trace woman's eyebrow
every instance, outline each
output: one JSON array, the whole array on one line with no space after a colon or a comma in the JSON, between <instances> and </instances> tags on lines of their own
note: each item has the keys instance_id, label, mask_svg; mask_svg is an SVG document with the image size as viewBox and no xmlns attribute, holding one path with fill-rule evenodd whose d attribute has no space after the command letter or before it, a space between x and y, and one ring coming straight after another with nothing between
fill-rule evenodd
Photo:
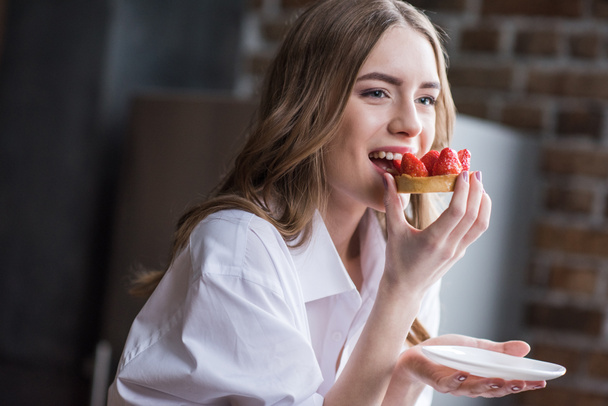
<instances>
[{"instance_id":1,"label":"woman's eyebrow","mask_svg":"<svg viewBox=\"0 0 608 406\"><path fill-rule=\"evenodd\" d=\"M402 80L390 75L378 72L372 72L361 76L356 80L357 82L365 80L378 80L386 82L392 85L399 86L404 82Z\"/></svg>"},{"instance_id":2,"label":"woman's eyebrow","mask_svg":"<svg viewBox=\"0 0 608 406\"><path fill-rule=\"evenodd\" d=\"M441 86L439 82L425 82L421 84L420 88L423 89L441 89Z\"/></svg>"},{"instance_id":3,"label":"woman's eyebrow","mask_svg":"<svg viewBox=\"0 0 608 406\"><path fill-rule=\"evenodd\" d=\"M383 81L392 85L398 86L402 85L403 81L398 78L384 73L378 72L372 72L361 76L356 80L357 82L367 80L378 80ZM430 82L423 82L420 86L421 89L441 89L440 83L432 81Z\"/></svg>"}]
</instances>

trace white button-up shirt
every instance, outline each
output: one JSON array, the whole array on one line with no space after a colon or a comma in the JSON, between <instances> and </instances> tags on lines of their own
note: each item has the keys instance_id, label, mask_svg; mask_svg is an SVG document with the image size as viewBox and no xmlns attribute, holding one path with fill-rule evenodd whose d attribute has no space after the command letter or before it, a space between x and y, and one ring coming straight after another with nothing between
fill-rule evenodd
<instances>
[{"instance_id":1,"label":"white button-up shirt","mask_svg":"<svg viewBox=\"0 0 608 406\"><path fill-rule=\"evenodd\" d=\"M290 249L275 228L263 219L239 210L227 210L210 215L195 228L186 247L175 259L161 282L134 321L124 349L115 379L108 392L108 405L322 405L323 399L348 360L360 335L373 305L384 266L385 242L380 226L372 212L368 211L361 228L361 252L363 283L360 294L356 289L337 253L320 215L315 215L311 242L297 249ZM426 294L418 317L432 334L436 334L439 318L438 283ZM428 387L415 406L430 406L432 391ZM337 370L336 362L343 347L343 352Z\"/></svg>"}]
</instances>

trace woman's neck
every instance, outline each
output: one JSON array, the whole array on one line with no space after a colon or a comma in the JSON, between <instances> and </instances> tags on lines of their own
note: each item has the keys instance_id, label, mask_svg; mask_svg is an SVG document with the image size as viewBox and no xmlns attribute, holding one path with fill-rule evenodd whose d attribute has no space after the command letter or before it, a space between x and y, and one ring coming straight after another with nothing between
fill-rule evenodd
<instances>
[{"instance_id":1,"label":"woman's neck","mask_svg":"<svg viewBox=\"0 0 608 406\"><path fill-rule=\"evenodd\" d=\"M366 210L354 210L329 204L323 215L325 224L340 257L344 265L356 287L360 292L363 281L360 257L360 238L359 225Z\"/></svg>"}]
</instances>

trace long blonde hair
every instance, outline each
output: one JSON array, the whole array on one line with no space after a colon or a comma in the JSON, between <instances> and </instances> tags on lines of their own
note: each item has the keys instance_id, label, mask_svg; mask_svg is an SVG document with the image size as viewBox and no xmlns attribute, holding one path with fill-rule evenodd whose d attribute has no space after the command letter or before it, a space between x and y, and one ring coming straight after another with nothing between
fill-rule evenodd
<instances>
[{"instance_id":1,"label":"long blonde hair","mask_svg":"<svg viewBox=\"0 0 608 406\"><path fill-rule=\"evenodd\" d=\"M323 0L315 3L302 13L290 29L267 72L262 90L260 103L245 143L237 156L231 169L216 189L211 198L187 211L178 222L173 244L172 259L184 247L193 228L209 214L225 209L243 209L265 219L274 225L286 241L293 242L296 237L303 234L302 243L308 238L313 215L316 209L324 206L328 188L325 179L325 148L336 132L359 70L375 45L386 30L396 25L410 26L423 35L433 47L442 91L436 102L436 133L433 148L438 149L448 145L452 132L455 110L447 79L445 55L439 33L425 15L409 4L396 0ZM425 197L412 196L412 224L422 229L432 221L429 203ZM131 293L146 296L153 292L165 271L140 273L133 286ZM413 336L419 336L415 343L426 338L424 329L415 322Z\"/></svg>"}]
</instances>

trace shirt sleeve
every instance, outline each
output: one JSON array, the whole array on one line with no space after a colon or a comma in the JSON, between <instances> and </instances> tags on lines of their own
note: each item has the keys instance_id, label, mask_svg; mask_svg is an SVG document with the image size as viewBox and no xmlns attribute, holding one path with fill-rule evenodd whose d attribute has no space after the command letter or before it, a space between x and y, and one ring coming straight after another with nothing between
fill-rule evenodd
<instances>
[{"instance_id":1,"label":"shirt sleeve","mask_svg":"<svg viewBox=\"0 0 608 406\"><path fill-rule=\"evenodd\" d=\"M296 274L280 236L270 226L253 229L241 222L212 221L197 229L191 241L191 270L182 306L149 346L141 351L123 368L113 386L111 396L124 399L111 404L143 404L234 405L251 406L274 405L321 405L324 399L316 392L322 381L322 376L311 345Z\"/></svg>"}]
</instances>

